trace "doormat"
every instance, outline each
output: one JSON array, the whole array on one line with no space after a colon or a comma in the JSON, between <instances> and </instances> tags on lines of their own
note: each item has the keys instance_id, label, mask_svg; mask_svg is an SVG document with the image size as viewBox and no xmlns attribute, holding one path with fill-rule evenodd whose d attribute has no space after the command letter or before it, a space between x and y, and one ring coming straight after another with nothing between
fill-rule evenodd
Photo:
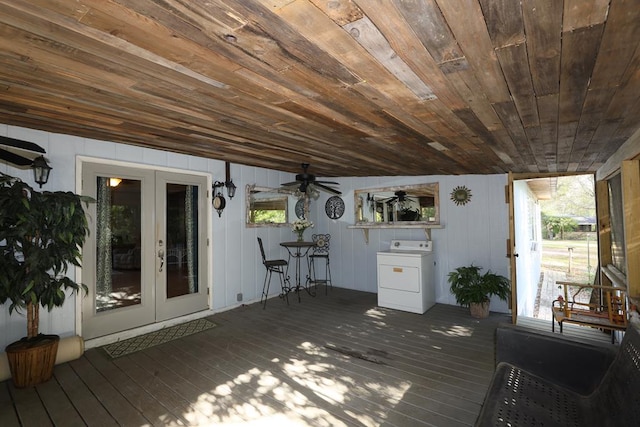
<instances>
[{"instance_id":1,"label":"doormat","mask_svg":"<svg viewBox=\"0 0 640 427\"><path fill-rule=\"evenodd\" d=\"M205 319L198 319L181 324L176 325L146 334L103 346L102 349L112 358L117 358L170 341L197 333L215 327L215 323L209 321Z\"/></svg>"}]
</instances>

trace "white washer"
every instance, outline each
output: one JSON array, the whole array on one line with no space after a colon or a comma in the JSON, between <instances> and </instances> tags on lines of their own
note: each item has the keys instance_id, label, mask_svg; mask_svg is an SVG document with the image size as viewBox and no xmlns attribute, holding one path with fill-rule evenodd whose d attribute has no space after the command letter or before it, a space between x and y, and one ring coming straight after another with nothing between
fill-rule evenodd
<instances>
[{"instance_id":1,"label":"white washer","mask_svg":"<svg viewBox=\"0 0 640 427\"><path fill-rule=\"evenodd\" d=\"M378 294L378 306L422 314L435 304L434 265L432 247L432 241L392 240L389 250L377 252Z\"/></svg>"}]
</instances>

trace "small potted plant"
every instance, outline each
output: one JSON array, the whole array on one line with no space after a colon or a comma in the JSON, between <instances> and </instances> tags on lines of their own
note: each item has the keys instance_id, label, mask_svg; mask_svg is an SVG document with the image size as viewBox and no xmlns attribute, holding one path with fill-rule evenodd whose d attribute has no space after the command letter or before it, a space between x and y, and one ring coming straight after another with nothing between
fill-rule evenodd
<instances>
[{"instance_id":1,"label":"small potted plant","mask_svg":"<svg viewBox=\"0 0 640 427\"><path fill-rule=\"evenodd\" d=\"M89 230L82 203L92 199L67 192L38 192L19 179L0 173L0 251L3 255L0 261L0 305L9 302L9 313L25 312L27 317L27 337L6 346L6 351L14 384L21 388L44 382L51 378L56 357L59 336L39 334L39 306L45 307L50 311L57 306L62 306L66 297L65 289L76 291L87 288L65 276L69 265L80 266L80 249Z\"/></svg>"},{"instance_id":2,"label":"small potted plant","mask_svg":"<svg viewBox=\"0 0 640 427\"><path fill-rule=\"evenodd\" d=\"M510 294L511 289L509 279L503 276L493 273L488 269L484 274L480 274L482 267L472 265L460 267L449 273L448 280L452 292L456 298L457 303L463 306L469 306L470 310L471 316L477 318L486 318L489 314L490 297L494 295L506 301Z\"/></svg>"}]
</instances>

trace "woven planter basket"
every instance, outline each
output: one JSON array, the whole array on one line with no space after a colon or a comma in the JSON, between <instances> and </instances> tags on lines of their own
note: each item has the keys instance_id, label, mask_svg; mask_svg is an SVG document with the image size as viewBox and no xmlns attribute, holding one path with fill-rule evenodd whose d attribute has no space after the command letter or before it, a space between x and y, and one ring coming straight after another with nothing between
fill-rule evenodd
<instances>
[{"instance_id":1,"label":"woven planter basket","mask_svg":"<svg viewBox=\"0 0 640 427\"><path fill-rule=\"evenodd\" d=\"M470 303L469 307L470 309L470 313L472 317L481 319L489 317L489 306L491 302L487 301L483 303Z\"/></svg>"},{"instance_id":2,"label":"woven planter basket","mask_svg":"<svg viewBox=\"0 0 640 427\"><path fill-rule=\"evenodd\" d=\"M12 380L16 388L24 388L33 386L48 381L53 375L53 371L56 359L59 340L59 336L55 335L40 335L31 339L24 338L7 346L6 352L12 376Z\"/></svg>"}]
</instances>

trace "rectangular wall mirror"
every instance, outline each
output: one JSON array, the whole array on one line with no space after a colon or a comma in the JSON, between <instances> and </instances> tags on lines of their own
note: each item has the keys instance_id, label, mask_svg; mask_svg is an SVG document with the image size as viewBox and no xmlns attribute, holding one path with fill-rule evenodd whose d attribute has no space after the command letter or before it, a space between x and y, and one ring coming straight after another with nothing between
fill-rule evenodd
<instances>
[{"instance_id":1,"label":"rectangular wall mirror","mask_svg":"<svg viewBox=\"0 0 640 427\"><path fill-rule=\"evenodd\" d=\"M439 211L439 183L426 183L421 184L381 188L361 189L355 191L355 223L362 225L403 223L436 225L440 224Z\"/></svg>"},{"instance_id":2,"label":"rectangular wall mirror","mask_svg":"<svg viewBox=\"0 0 640 427\"><path fill-rule=\"evenodd\" d=\"M261 187L253 185L246 185L246 223L248 227L281 227L288 226L289 222L293 220L292 215L295 216L295 208L297 200L293 195L292 191L284 188L275 188Z\"/></svg>"}]
</instances>

